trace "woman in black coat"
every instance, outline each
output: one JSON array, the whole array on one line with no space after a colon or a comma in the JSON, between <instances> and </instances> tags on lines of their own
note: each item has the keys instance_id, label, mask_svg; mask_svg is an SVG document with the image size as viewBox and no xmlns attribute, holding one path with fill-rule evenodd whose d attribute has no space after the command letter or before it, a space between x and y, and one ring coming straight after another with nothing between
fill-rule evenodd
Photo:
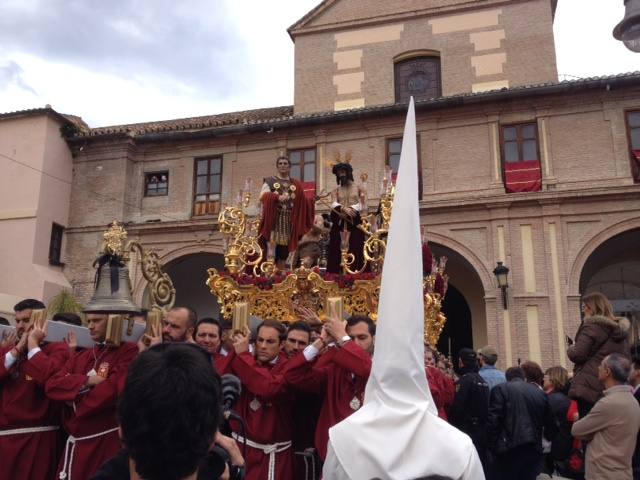
<instances>
[{"instance_id":1,"label":"woman in black coat","mask_svg":"<svg viewBox=\"0 0 640 480\"><path fill-rule=\"evenodd\" d=\"M573 442L573 438L571 434L571 424L568 419L568 411L571 404L571 400L567 395L569 385L568 374L566 369L560 366L548 368L544 375L544 389L548 396L549 404L558 427L558 432L552 440L550 452L546 455L545 462L546 473L551 474L555 471L564 476L568 476L569 472L567 463L572 449Z\"/></svg>"}]
</instances>

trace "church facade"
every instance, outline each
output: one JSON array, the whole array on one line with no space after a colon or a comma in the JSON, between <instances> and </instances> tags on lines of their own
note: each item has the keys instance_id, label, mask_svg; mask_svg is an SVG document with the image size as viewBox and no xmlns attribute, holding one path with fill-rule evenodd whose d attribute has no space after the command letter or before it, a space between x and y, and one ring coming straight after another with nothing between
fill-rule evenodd
<instances>
[{"instance_id":1,"label":"church facade","mask_svg":"<svg viewBox=\"0 0 640 480\"><path fill-rule=\"evenodd\" d=\"M63 271L79 299L86 300L92 290L94 273L91 264L101 242L101 233L112 220L124 222L131 238L158 251L178 289L178 303L194 305L201 316L212 314L218 307L204 284L207 267L222 267L223 241L216 224L219 210L232 202L251 177L256 199L262 178L274 174L277 154L285 150L292 161L292 174L319 194L336 188L329 163L350 155L356 181L366 187L370 210L374 212L384 171L397 169L408 97L416 98L421 218L435 255L446 256L450 287L445 304L448 320L439 349L496 345L504 367L529 358L545 365L566 364L565 337L574 335L580 320L580 295L598 289L614 300L617 311L634 316L640 309L640 132L640 73L558 83L552 27L556 2L549 0L409 0L398 2L371 0L325 0L288 30L295 45L295 105L192 118L89 129L75 124L67 133L67 145L74 159L69 219L64 231ZM510 268L505 303L493 272L498 261ZM139 271L133 270L134 301L144 304L147 285ZM329 209L320 200L318 210Z\"/></svg>"}]
</instances>

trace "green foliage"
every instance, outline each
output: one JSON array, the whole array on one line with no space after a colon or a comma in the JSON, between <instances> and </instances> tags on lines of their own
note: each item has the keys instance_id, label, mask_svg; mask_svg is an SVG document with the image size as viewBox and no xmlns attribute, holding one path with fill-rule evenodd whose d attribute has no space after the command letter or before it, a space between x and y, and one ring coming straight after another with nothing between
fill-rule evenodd
<instances>
[{"instance_id":1,"label":"green foliage","mask_svg":"<svg viewBox=\"0 0 640 480\"><path fill-rule=\"evenodd\" d=\"M49 301L47 310L49 318L58 313L72 313L81 314L82 310L82 306L68 289L64 289Z\"/></svg>"}]
</instances>

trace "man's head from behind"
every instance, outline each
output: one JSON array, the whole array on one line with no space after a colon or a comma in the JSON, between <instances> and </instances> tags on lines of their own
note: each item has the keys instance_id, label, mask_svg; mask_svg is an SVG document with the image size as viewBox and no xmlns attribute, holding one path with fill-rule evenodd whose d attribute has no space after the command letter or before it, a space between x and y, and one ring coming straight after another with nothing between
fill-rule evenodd
<instances>
[{"instance_id":1,"label":"man's head from behind","mask_svg":"<svg viewBox=\"0 0 640 480\"><path fill-rule=\"evenodd\" d=\"M185 342L192 338L197 322L197 316L194 310L188 307L175 307L168 311L163 320L163 325L162 332L163 342Z\"/></svg>"},{"instance_id":2,"label":"man's head from behind","mask_svg":"<svg viewBox=\"0 0 640 480\"><path fill-rule=\"evenodd\" d=\"M288 357L290 357L302 350L310 343L311 335L311 327L304 321L297 321L290 325L289 329L288 329L284 346L285 352Z\"/></svg>"},{"instance_id":3,"label":"man's head from behind","mask_svg":"<svg viewBox=\"0 0 640 480\"><path fill-rule=\"evenodd\" d=\"M523 369L519 367L511 367L506 370L505 375L507 382L510 382L514 380L525 380L525 373Z\"/></svg>"},{"instance_id":4,"label":"man's head from behind","mask_svg":"<svg viewBox=\"0 0 640 480\"><path fill-rule=\"evenodd\" d=\"M355 315L347 318L346 332L357 345L370 354L373 354L375 341L376 325L369 317Z\"/></svg>"},{"instance_id":5,"label":"man's head from behind","mask_svg":"<svg viewBox=\"0 0 640 480\"><path fill-rule=\"evenodd\" d=\"M194 473L207 453L217 431L220 418L220 378L211 366L211 356L202 348L193 344L162 343L142 353L131 365L118 409L118 414L123 442L135 464L136 471L144 480L181 479Z\"/></svg>"},{"instance_id":6,"label":"man's head from behind","mask_svg":"<svg viewBox=\"0 0 640 480\"><path fill-rule=\"evenodd\" d=\"M497 351L494 347L490 345L486 345L477 353L479 353L478 357L480 361L481 365L487 365L492 366L496 364L498 357Z\"/></svg>"},{"instance_id":7,"label":"man's head from behind","mask_svg":"<svg viewBox=\"0 0 640 480\"><path fill-rule=\"evenodd\" d=\"M16 329L16 333L19 339L25 331L28 330L31 325L31 314L33 310L45 309L45 305L40 301L33 299L25 299L18 303L14 306Z\"/></svg>"},{"instance_id":8,"label":"man's head from behind","mask_svg":"<svg viewBox=\"0 0 640 480\"><path fill-rule=\"evenodd\" d=\"M609 388L617 385L624 384L628 380L631 370L631 361L626 357L617 353L612 353L603 359L598 368L598 378L605 388Z\"/></svg>"}]
</instances>

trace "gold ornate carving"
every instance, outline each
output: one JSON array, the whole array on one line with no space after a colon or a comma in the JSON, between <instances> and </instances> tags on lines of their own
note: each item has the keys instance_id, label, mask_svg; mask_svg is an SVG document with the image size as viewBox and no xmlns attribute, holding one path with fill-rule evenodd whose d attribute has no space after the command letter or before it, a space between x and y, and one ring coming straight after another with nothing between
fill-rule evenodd
<instances>
[{"instance_id":1,"label":"gold ornate carving","mask_svg":"<svg viewBox=\"0 0 640 480\"><path fill-rule=\"evenodd\" d=\"M150 286L149 291L152 309L158 309L166 311L172 308L175 302L176 292L171 279L167 273L162 271L162 265L160 262L158 254L153 249L145 250L141 244L135 241L130 241L126 248L127 253L135 252L140 255L141 268L144 278L149 282Z\"/></svg>"},{"instance_id":2,"label":"gold ornate carving","mask_svg":"<svg viewBox=\"0 0 640 480\"><path fill-rule=\"evenodd\" d=\"M251 189L246 186L239 194L236 206L226 207L218 217L220 232L228 236L225 244L225 274L212 268L208 270L207 285L220 304L222 317L232 319L235 303L247 302L250 314L262 318L289 322L297 319L296 309L301 306L313 309L323 321L327 316L327 298L341 297L345 314L367 315L376 321L380 289L380 273L383 265L395 191L391 171L388 167L382 183L379 214L362 216L362 223L358 226L365 234L364 254L365 262L361 269L352 269L355 259L348 251L348 231L341 240L343 277L338 281L326 280L317 272L301 267L291 272L285 277L275 266L271 251L266 256L257 241L260 219L255 215L250 215ZM446 288L446 278L444 274L444 262L433 265L432 274L424 278L424 306L425 340L435 347L447 319L441 311L442 300L440 294L435 293L436 279L441 276ZM247 284L246 278L254 279Z\"/></svg>"},{"instance_id":3,"label":"gold ornate carving","mask_svg":"<svg viewBox=\"0 0 640 480\"><path fill-rule=\"evenodd\" d=\"M115 255L119 256L123 256L125 252L125 243L128 234L122 225L116 221L113 221L110 227L103 234L103 253Z\"/></svg>"},{"instance_id":4,"label":"gold ornate carving","mask_svg":"<svg viewBox=\"0 0 640 480\"><path fill-rule=\"evenodd\" d=\"M248 302L250 314L265 319L272 319L291 322L297 320L296 308L302 306L313 309L323 321L327 318L326 299L333 297L342 297L344 310L349 315L368 315L376 322L380 288L380 277L363 280L354 279L352 285L341 287L336 281L326 281L317 273L301 267L290 274L282 282L272 284L270 289L260 288L256 285L240 285L234 277L222 274L213 268L209 269L207 284L212 294L216 296L221 308L221 315L226 319L232 319L235 303L243 301ZM425 329L425 340L431 344L436 345L446 320L441 311L441 299L439 294L428 292L428 283L434 284L436 273L425 279L424 313Z\"/></svg>"}]
</instances>

